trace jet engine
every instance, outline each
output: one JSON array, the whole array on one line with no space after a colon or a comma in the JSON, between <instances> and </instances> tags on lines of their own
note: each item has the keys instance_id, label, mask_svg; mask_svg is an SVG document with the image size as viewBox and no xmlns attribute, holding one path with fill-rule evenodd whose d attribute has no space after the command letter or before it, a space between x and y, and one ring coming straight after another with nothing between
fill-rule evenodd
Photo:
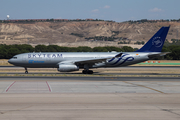
<instances>
[{"instance_id":1,"label":"jet engine","mask_svg":"<svg viewBox=\"0 0 180 120\"><path fill-rule=\"evenodd\" d=\"M58 70L58 71L62 72L66 72L77 71L79 70L79 67L73 64L60 64Z\"/></svg>"}]
</instances>

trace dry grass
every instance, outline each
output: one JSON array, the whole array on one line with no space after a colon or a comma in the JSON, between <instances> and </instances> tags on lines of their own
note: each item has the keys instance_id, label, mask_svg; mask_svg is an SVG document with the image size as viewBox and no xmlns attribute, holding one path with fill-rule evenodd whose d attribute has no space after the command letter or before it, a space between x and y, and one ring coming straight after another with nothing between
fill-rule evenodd
<instances>
[{"instance_id":1,"label":"dry grass","mask_svg":"<svg viewBox=\"0 0 180 120\"><path fill-rule=\"evenodd\" d=\"M12 65L8 63L8 59L0 59L0 66L10 66Z\"/></svg>"}]
</instances>

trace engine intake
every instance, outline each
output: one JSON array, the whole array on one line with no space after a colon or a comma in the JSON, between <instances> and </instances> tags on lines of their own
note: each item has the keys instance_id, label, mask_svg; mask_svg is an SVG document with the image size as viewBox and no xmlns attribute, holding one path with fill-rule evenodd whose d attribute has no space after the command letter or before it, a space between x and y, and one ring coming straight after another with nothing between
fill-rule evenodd
<instances>
[{"instance_id":1,"label":"engine intake","mask_svg":"<svg viewBox=\"0 0 180 120\"><path fill-rule=\"evenodd\" d=\"M66 72L77 71L79 70L79 67L73 64L60 64L58 70L58 71L62 72Z\"/></svg>"}]
</instances>

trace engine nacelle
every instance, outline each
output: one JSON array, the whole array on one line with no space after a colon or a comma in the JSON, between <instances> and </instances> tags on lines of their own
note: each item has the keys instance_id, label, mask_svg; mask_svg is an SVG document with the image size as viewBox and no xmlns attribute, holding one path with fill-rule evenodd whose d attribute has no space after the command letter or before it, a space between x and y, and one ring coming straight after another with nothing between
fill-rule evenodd
<instances>
[{"instance_id":1,"label":"engine nacelle","mask_svg":"<svg viewBox=\"0 0 180 120\"><path fill-rule=\"evenodd\" d=\"M79 70L79 67L73 64L60 64L58 70L58 71L62 72L66 72L77 71Z\"/></svg>"}]
</instances>

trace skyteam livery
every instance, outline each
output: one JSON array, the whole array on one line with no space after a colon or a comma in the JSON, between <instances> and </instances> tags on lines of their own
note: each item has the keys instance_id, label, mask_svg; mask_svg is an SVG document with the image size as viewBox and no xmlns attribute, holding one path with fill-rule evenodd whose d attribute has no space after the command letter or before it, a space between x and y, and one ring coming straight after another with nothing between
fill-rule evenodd
<instances>
[{"instance_id":1,"label":"skyteam livery","mask_svg":"<svg viewBox=\"0 0 180 120\"><path fill-rule=\"evenodd\" d=\"M81 72L84 74L93 74L93 71L88 69L104 67L117 67L126 66L138 63L152 59L156 57L163 56L167 54L169 52L161 52L162 48L168 32L169 28L170 27L162 27L142 48L134 52L119 52L121 53L113 52L52 52L32 53L25 53L17 55L16 55L8 61L10 63L16 66L20 66L25 68L25 73L28 73L27 68L57 68L58 71L62 72L66 72L77 71L81 68L85 69Z\"/></svg>"}]
</instances>

